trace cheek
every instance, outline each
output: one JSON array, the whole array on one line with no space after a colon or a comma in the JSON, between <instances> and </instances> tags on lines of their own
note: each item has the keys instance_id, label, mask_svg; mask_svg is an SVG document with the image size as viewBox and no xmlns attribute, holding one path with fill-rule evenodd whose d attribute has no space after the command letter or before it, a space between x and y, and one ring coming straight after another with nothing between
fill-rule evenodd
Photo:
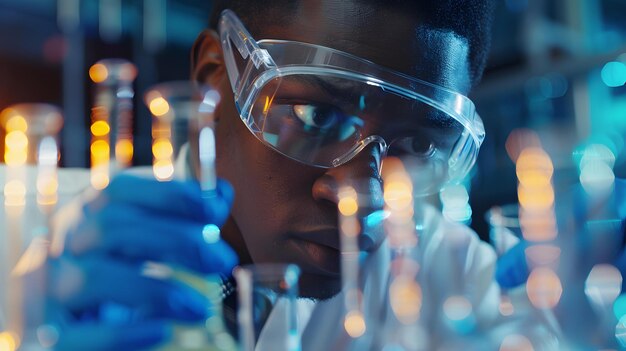
<instances>
[{"instance_id":1,"label":"cheek","mask_svg":"<svg viewBox=\"0 0 626 351\"><path fill-rule=\"evenodd\" d=\"M216 127L218 159L217 159L218 175L231 183L235 189L235 201L231 214L254 262L269 261L276 257L283 244L284 234L289 231L297 212L297 204L315 204L310 192L315 174L308 177L303 175L300 165L280 155L264 145L253 136L240 119L234 106L222 106L220 113L220 121Z\"/></svg>"}]
</instances>

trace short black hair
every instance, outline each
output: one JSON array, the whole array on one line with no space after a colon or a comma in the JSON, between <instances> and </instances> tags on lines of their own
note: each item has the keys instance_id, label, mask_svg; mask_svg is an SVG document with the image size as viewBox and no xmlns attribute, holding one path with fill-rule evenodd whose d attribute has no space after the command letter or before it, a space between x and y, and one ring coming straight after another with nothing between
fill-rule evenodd
<instances>
[{"instance_id":1,"label":"short black hair","mask_svg":"<svg viewBox=\"0 0 626 351\"><path fill-rule=\"evenodd\" d=\"M480 80L484 70L491 42L491 34L492 20L495 4L495 0L357 0L365 3L388 7L394 7L419 13L421 19L427 26L446 31L450 31L467 40L470 47L469 59L470 67L470 76L473 86ZM224 9L232 9L253 33L259 28L270 23L277 23L291 17L284 14L296 10L299 0L215 0L210 20L211 29L217 29L220 15Z\"/></svg>"}]
</instances>

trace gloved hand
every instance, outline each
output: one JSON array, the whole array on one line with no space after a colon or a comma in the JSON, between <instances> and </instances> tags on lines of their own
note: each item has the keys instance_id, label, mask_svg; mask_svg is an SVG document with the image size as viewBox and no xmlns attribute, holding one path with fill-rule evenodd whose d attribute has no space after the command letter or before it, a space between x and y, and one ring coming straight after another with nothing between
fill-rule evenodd
<instances>
[{"instance_id":1,"label":"gloved hand","mask_svg":"<svg viewBox=\"0 0 626 351\"><path fill-rule=\"evenodd\" d=\"M576 187L571 195L573 199L561 200L569 203L564 207L568 213L564 218L559 218L563 222L567 221L572 226L562 234L570 232L575 235L565 238L560 238L562 244L564 240L573 240L577 241L568 243L574 250L581 270L588 272L593 265L600 263L610 263L616 266L625 277L626 274L626 179L616 179L613 192L609 197L594 204L592 197L587 194L581 186ZM498 259L496 271L496 280L503 288L512 288L525 283L529 274L529 268L526 260L525 249L531 244L523 240ZM605 236L599 238L594 234L594 230L602 230L612 233L611 237ZM626 289L626 279L623 279L624 287Z\"/></svg>"},{"instance_id":2,"label":"gloved hand","mask_svg":"<svg viewBox=\"0 0 626 351\"><path fill-rule=\"evenodd\" d=\"M496 266L495 278L500 287L507 289L514 288L523 284L527 281L529 274L529 268L526 261L525 249L529 246L526 241L522 240L500 257L497 259Z\"/></svg>"},{"instance_id":3,"label":"gloved hand","mask_svg":"<svg viewBox=\"0 0 626 351\"><path fill-rule=\"evenodd\" d=\"M203 199L199 185L193 181L178 181L164 182L127 175L120 175L92 201L83 206L83 219L67 234L63 255L48 262L48 293L50 302L52 321L60 331L55 350L132 350L146 348L164 341L169 337L172 321L192 322L201 321L208 316L209 301L187 285L172 280L152 278L143 273L146 260L173 265L201 274L229 274L238 261L235 253L222 239L215 242L202 234L207 224L220 226L226 221L234 195L231 187L226 181L219 181L215 197Z\"/></svg>"}]
</instances>

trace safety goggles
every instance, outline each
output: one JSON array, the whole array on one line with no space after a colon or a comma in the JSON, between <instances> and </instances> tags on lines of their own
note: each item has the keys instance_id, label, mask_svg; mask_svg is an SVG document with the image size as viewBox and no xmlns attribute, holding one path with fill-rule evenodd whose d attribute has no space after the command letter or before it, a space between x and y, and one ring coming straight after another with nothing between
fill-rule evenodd
<instances>
[{"instance_id":1,"label":"safety goggles","mask_svg":"<svg viewBox=\"0 0 626 351\"><path fill-rule=\"evenodd\" d=\"M459 93L388 69L356 56L330 48L301 42L268 39L255 41L233 11L225 10L222 14L219 27L225 62L237 107L243 121L251 132L263 143L285 156L308 165L325 168L337 167L349 161L369 145L373 144L380 148L381 155L392 155L400 157L419 175L418 193L434 193L448 182L464 178L475 162L481 144L484 138L484 127L471 100Z\"/></svg>"}]
</instances>

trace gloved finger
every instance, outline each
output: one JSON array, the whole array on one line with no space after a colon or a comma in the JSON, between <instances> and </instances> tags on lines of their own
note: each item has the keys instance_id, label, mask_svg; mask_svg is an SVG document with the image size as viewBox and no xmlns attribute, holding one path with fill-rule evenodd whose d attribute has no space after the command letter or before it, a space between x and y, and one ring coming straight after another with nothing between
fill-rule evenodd
<instances>
[{"instance_id":1,"label":"gloved finger","mask_svg":"<svg viewBox=\"0 0 626 351\"><path fill-rule=\"evenodd\" d=\"M53 338L59 337L53 345L54 350L73 351L84 351L139 350L151 348L170 339L172 334L172 327L169 322L151 320L139 323L124 325L106 325L91 323L74 323L64 327L55 335L49 335ZM57 331L52 330L49 334L53 334ZM51 325L46 328L53 328Z\"/></svg>"},{"instance_id":2,"label":"gloved finger","mask_svg":"<svg viewBox=\"0 0 626 351\"><path fill-rule=\"evenodd\" d=\"M232 188L225 180L217 181L216 195L208 199L203 198L199 184L195 181L178 181L160 182L154 179L143 178L125 174L121 174L115 178L96 201L87 207L87 211L92 208L98 209L101 202L116 204L121 203L130 204L153 211L161 214L189 218L202 222L210 223L221 226L227 218L233 198Z\"/></svg>"},{"instance_id":3,"label":"gloved finger","mask_svg":"<svg viewBox=\"0 0 626 351\"><path fill-rule=\"evenodd\" d=\"M53 301L64 309L76 313L93 308L103 303L112 302L125 306L136 308L141 315L151 318L166 318L187 321L199 321L209 317L210 302L198 292L187 285L170 280L160 280L145 276L142 271L142 267L102 257L91 257L87 259L77 260L62 259L51 261L49 265L48 292Z\"/></svg>"},{"instance_id":4,"label":"gloved finger","mask_svg":"<svg viewBox=\"0 0 626 351\"><path fill-rule=\"evenodd\" d=\"M229 245L219 238L219 229L213 225L167 216L159 216L141 209L124 204L125 205L107 206L90 220L66 235L67 245L71 253L78 256L97 252L115 255L134 260L149 260L183 265L187 268L203 273L220 273L229 275L238 261L237 255Z\"/></svg>"},{"instance_id":5,"label":"gloved finger","mask_svg":"<svg viewBox=\"0 0 626 351\"><path fill-rule=\"evenodd\" d=\"M505 253L497 260L495 277L498 284L503 288L513 288L526 283L529 275L529 269L526 258L525 250L528 245L525 241L521 241L516 245Z\"/></svg>"}]
</instances>

